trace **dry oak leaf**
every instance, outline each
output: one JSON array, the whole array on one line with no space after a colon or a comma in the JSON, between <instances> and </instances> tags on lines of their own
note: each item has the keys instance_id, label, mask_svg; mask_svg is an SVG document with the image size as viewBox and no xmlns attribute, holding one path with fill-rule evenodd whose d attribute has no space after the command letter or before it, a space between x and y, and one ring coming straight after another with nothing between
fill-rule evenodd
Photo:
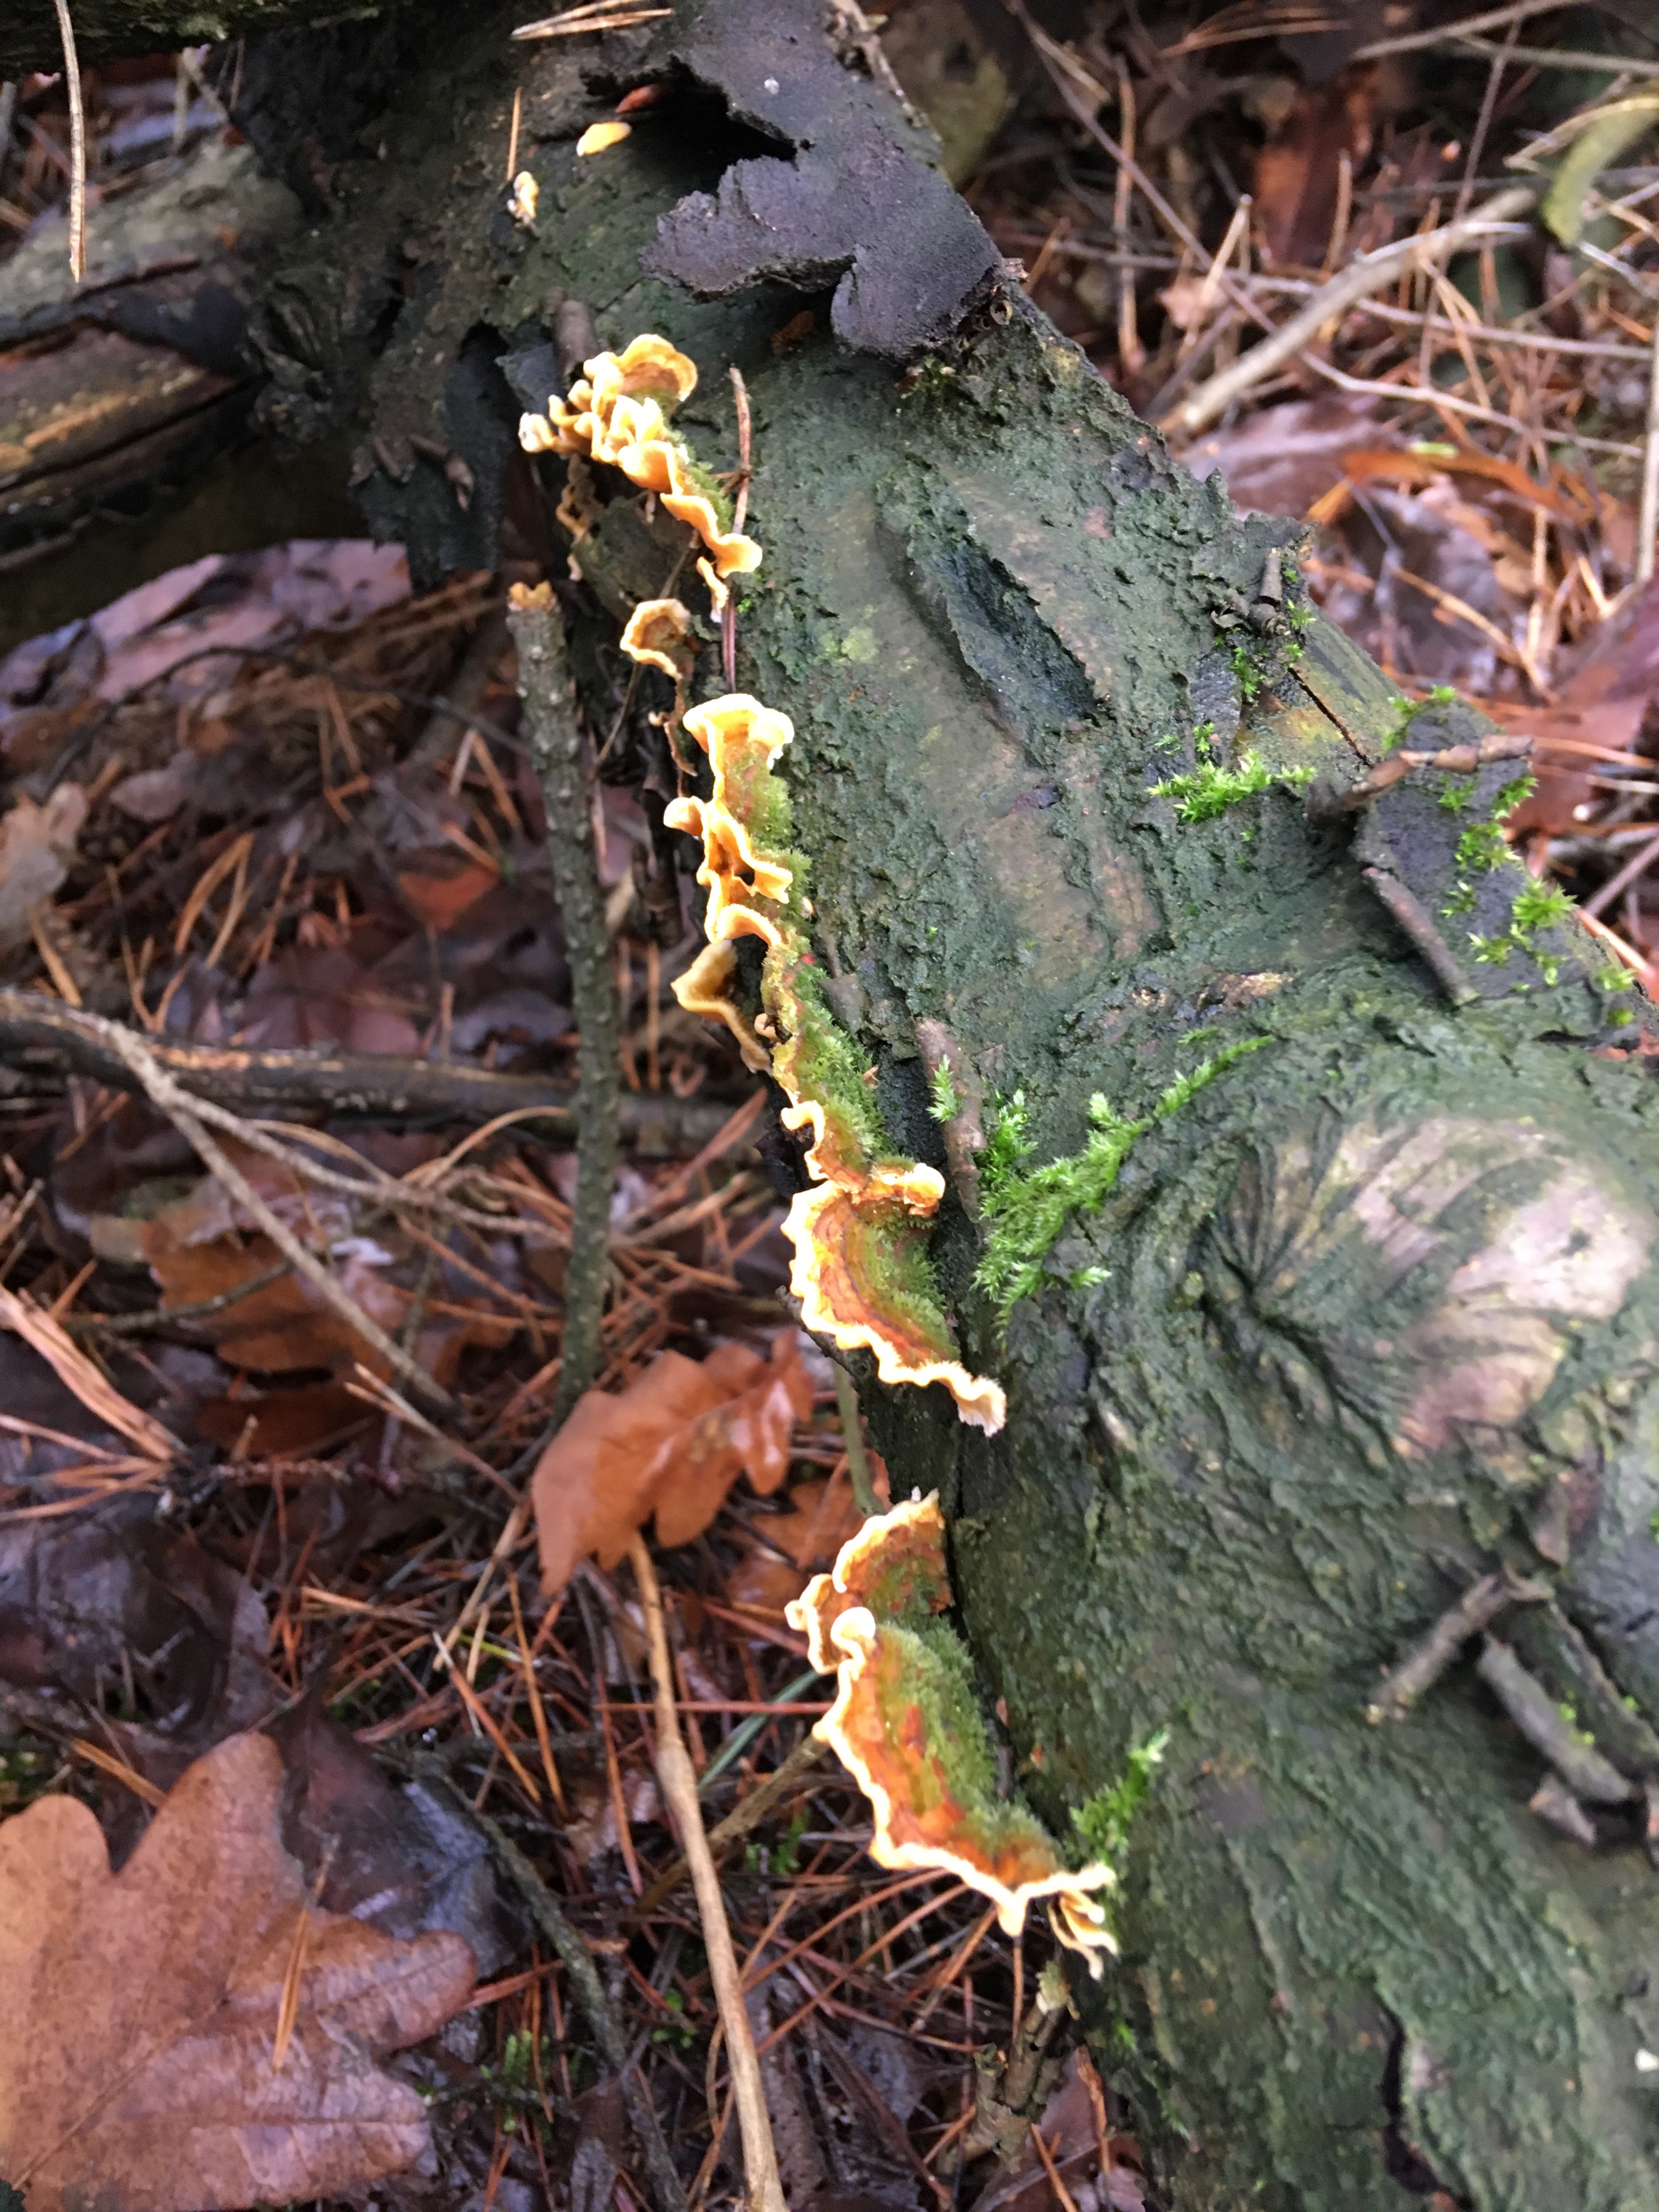
<instances>
[{"instance_id":1,"label":"dry oak leaf","mask_svg":"<svg viewBox=\"0 0 1659 2212\"><path fill-rule=\"evenodd\" d=\"M726 1594L733 1604L781 1617L786 1605L801 1594L804 1576L830 1565L842 1547L856 1535L864 1521L843 1462L829 1480L811 1480L796 1486L788 1495L789 1510L759 1523L768 1542L752 1540L728 1577ZM884 1508L889 1501L889 1479L879 1455L871 1453L871 1470L875 1493ZM794 1565L777 1555L781 1551Z\"/></svg>"},{"instance_id":2,"label":"dry oak leaf","mask_svg":"<svg viewBox=\"0 0 1659 2212\"><path fill-rule=\"evenodd\" d=\"M413 2090L378 2070L375 2057L426 2037L466 2002L475 1978L471 1948L459 1936L436 1932L407 1942L307 1905L302 1873L278 1839L281 1756L265 1737L232 1735L183 1774L121 1872L112 1874L97 1820L78 1800L47 1796L0 1827L0 2176L27 2193L27 2212L192 2212L331 2196L411 2166L428 2147L425 2110ZM279 2006L298 1954L298 2008L281 2070L272 2068Z\"/></svg>"},{"instance_id":3,"label":"dry oak leaf","mask_svg":"<svg viewBox=\"0 0 1659 2212\"><path fill-rule=\"evenodd\" d=\"M607 1571L621 1561L631 1537L655 1512L657 1539L668 1546L690 1541L711 1524L740 1472L764 1495L776 1489L787 1471L793 1425L811 1411L814 1388L800 1360L795 1332L783 1331L775 1339L769 1359L735 1341L719 1345L702 1364L665 1351L620 1395L587 1391L540 1457L532 1482L544 1585L550 1593L563 1589L581 1557L592 1553Z\"/></svg>"}]
</instances>

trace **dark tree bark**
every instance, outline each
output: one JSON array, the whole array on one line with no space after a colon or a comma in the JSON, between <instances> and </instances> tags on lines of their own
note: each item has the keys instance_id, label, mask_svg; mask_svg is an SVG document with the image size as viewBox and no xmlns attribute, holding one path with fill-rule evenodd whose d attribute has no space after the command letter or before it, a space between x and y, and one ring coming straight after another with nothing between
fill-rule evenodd
<instances>
[{"instance_id":1,"label":"dark tree bark","mask_svg":"<svg viewBox=\"0 0 1659 2212\"><path fill-rule=\"evenodd\" d=\"M179 5L179 0L77 0L70 10L80 58L86 63L169 49L183 42L246 38L298 23L334 23L375 12L349 0L222 0L216 6ZM49 71L61 66L62 51L58 20L52 0L9 0L0 29L0 77L16 77L32 70Z\"/></svg>"},{"instance_id":2,"label":"dark tree bark","mask_svg":"<svg viewBox=\"0 0 1659 2212\"><path fill-rule=\"evenodd\" d=\"M750 526L766 549L738 617L738 683L794 720L786 775L838 1012L868 1050L895 1139L945 1166L916 1048L917 1021L941 1022L988 1094L1024 1090L1042 1159L1079 1149L1093 1093L1139 1116L1206 1053L1267 1041L1139 1140L1103 1209L1073 1215L1004 1330L971 1282L981 1236L953 1193L933 1248L970 1362L1006 1382L1011 1419L994 1438L960 1427L942 1390L866 1394L897 1486L943 1491L963 1621L990 1698L1005 1698L1022 1788L1059 1832L1155 1729L1170 1730L1166 1765L1130 1839L1119 1967L1079 2000L1178 2206L1386 2209L1438 2187L1480 2211L1656 2205L1648 2051L1659 2049L1659 1881L1641 1848L1659 1702L1659 1201L1653 1085L1616 1024L1588 937L1518 915L1519 872L1475 862L1516 763L1419 769L1346 811L1339 795L1400 742L1401 708L1376 670L1316 615L1297 635L1291 528L1235 516L1215 483L1198 486L1003 278L915 164L921 134L828 49L811 0L730 1L574 52L507 46L514 11L484 3L251 49L249 131L319 199L315 227L268 281L261 320L270 418L297 431L356 425L367 507L431 572L494 544L514 415L498 361L542 400L558 302L582 302L605 345L655 329L694 356L703 380L679 418L712 466L736 461L729 364L747 379L756 426ZM1528 1808L1547 1771L1464 1651L1402 1718L1367 1719L1385 1670L1481 1577L1506 1569L1553 1594L1496 1624L1614 1772L1613 1803L1539 1799L1595 1850ZM661 589L684 534L619 496L577 550L584 623ZM1200 769L1210 760L1318 773L1307 797L1279 782L1191 822L1152 786ZM647 77L671 88L623 147L578 160L574 136ZM507 216L502 161L514 82L541 210L532 233ZM1474 744L1473 719L1448 708L1412 724L1413 750ZM827 206L836 147L878 185ZM702 302L640 260L648 252L727 296ZM475 484L465 509L430 447L464 458ZM915 361L839 345L836 328ZM697 696L726 688L711 651Z\"/></svg>"}]
</instances>

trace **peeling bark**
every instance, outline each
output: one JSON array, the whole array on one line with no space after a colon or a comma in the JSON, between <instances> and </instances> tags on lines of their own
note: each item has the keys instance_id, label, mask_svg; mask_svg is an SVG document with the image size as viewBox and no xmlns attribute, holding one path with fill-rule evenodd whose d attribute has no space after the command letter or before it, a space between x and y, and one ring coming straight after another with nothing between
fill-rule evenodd
<instances>
[{"instance_id":1,"label":"peeling bark","mask_svg":"<svg viewBox=\"0 0 1659 2212\"><path fill-rule=\"evenodd\" d=\"M969 1362L1007 1383L1012 1418L994 1439L960 1427L942 1390L868 1395L898 1487L944 1492L961 1617L989 1696L1006 1698L1023 1789L1057 1833L1157 1728L1171 1731L1164 1775L1130 1841L1118 1972L1081 2004L1179 2207L1382 2212L1437 2185L1480 2211L1596 2212L1659 2203L1642 2049L1659 2048L1659 1881L1644 1853L1644 1802L1587 1808L1595 1851L1529 1808L1544 1772L1462 1655L1400 1720L1366 1719L1386 1671L1474 1586L1502 1570L1551 1587L1566 1640L1509 1641L1659 1717L1659 1198L1653 1085L1620 1043L1588 945L1572 927L1519 930L1516 875L1462 858L1516 763L1482 765L1460 793L1420 767L1349 816L1275 785L1196 821L1152 787L1243 753L1351 786L1400 738L1400 706L1372 665L1316 617L1298 638L1273 634L1269 585L1295 554L1291 527L1233 514L1215 481L1199 486L996 274L913 373L836 344L832 289L850 266L826 251L702 302L640 266L662 216L744 163L794 161L805 125L762 131L711 11L684 0L674 23L574 53L508 47L509 10L404 9L385 29L281 40L251 59L251 131L271 150L309 101L302 146L331 210L271 276L260 320L272 419L302 431L356 424L365 505L429 574L491 542L516 407L495 362L549 345L558 302L580 301L606 346L656 329L700 363L703 381L677 416L713 466L737 459L728 364L748 380L756 433L749 526L766 549L738 615L738 684L793 718L787 776L837 1012L867 1049L895 1141L945 1170L917 1027L941 1024L985 1100L1024 1090L1042 1159L1078 1150L1094 1092L1137 1118L1202 1055L1250 1036L1271 1042L1138 1140L1101 1212L1073 1219L1003 1334L971 1285L981 1236L960 1196L945 1200L933 1254ZM617 485L576 555L589 627L661 588L684 537ZM880 114L872 88L823 53L815 7L777 0L770 13L826 116ZM580 161L573 142L629 84L656 75L674 87L620 148ZM541 210L533 233L507 216L501 156L514 81ZM429 445L461 453L478 487L464 513ZM1454 961L1458 989L1437 977L1400 915ZM1478 733L1451 714L1421 751L1450 751ZM708 651L696 692L726 688Z\"/></svg>"}]
</instances>

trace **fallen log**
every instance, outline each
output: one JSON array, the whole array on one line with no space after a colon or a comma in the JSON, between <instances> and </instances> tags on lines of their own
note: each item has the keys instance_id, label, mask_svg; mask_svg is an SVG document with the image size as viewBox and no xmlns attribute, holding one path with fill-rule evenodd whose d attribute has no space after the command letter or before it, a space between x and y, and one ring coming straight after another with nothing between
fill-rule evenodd
<instances>
[{"instance_id":1,"label":"fallen log","mask_svg":"<svg viewBox=\"0 0 1659 2212\"><path fill-rule=\"evenodd\" d=\"M811 878L810 947L823 1000L915 1190L952 1170L917 1038L981 1098L987 1144L939 1206L928 1262L963 1362L1007 1392L1005 1427L964 1426L945 1388L864 1387L897 1493L942 1492L957 1613L987 1703L1000 1699L1017 1784L1063 1849L1115 1857L1118 1963L1075 1990L1103 2067L1125 2091L1170 2203L1388 2212L1408 2195L1553 2212L1655 2203L1649 2078L1659 2042L1659 1881L1647 1858L1649 1724L1659 1717L1659 1188L1645 1059L1653 1018L1616 992L1589 936L1506 856L1501 828L1522 765L1483 753L1477 717L1441 706L1408 731L1419 763L1391 784L1374 772L1408 733L1394 690L1307 605L1293 528L1236 516L1214 481L1198 486L1027 304L922 161L926 138L796 0L680 0L672 22L616 33L583 55L511 49L508 9L401 9L395 37L331 29L250 56L250 129L269 147L326 137L331 82L349 82L356 138L331 174L333 215L272 273L268 293L306 337L290 386L365 420L364 501L430 572L463 537L447 474L412 439L466 461L475 526L503 478L517 406L482 370L481 332L535 402L556 389L555 301L581 304L605 348L657 331L702 372L676 417L712 469L738 464L731 367L745 380L755 439L746 524L764 558L738 585L733 687L705 622L693 696L740 687L793 725L776 765ZM613 475L570 551L613 602L659 595L689 539ZM1572 1672L1644 1730L1573 1724L1629 1792L1582 1803L1536 1718ZM1565 1632L1532 1640L1472 1601L1496 1577L1547 1592ZM582 157L577 135L641 83L667 88L624 142ZM1167 1729L1163 1769L1125 1841L1110 1809L1133 1753ZM514 220L501 161L515 83L537 215ZM1389 1708L1397 1661L1431 1646L1436 1679ZM1492 1685L1534 1680L1528 1738ZM1362 805L1304 805L1304 783L1340 794L1370 776ZM579 654L600 605L570 586Z\"/></svg>"}]
</instances>

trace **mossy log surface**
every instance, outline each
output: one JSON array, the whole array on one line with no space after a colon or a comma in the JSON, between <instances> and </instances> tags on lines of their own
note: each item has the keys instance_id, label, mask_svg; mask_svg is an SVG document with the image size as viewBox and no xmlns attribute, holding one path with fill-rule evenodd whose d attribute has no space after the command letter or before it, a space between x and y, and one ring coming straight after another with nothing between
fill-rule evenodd
<instances>
[{"instance_id":1,"label":"mossy log surface","mask_svg":"<svg viewBox=\"0 0 1659 2212\"><path fill-rule=\"evenodd\" d=\"M823 957L896 1138L943 1168L915 1027L937 1021L988 1096L1024 1090L1041 1160L1078 1150L1095 1092L1133 1117L1204 1054L1252 1036L1270 1041L1138 1141L1101 1212L1073 1219L1006 1328L971 1285L981 1237L952 1196L933 1249L969 1362L1006 1382L1012 1417L993 1439L959 1426L942 1391L868 1394L896 1486L944 1492L962 1620L990 1698L1005 1698L1021 1788L1058 1832L1155 1729L1170 1730L1166 1765L1133 1832L1119 1912L1122 1965L1080 2001L1177 2207L1386 2212L1437 2187L1480 2212L1610 2212L1659 2204L1652 2080L1637 2054L1659 2048L1659 1880L1640 1847L1641 1806L1599 1814L1594 1850L1528 1809L1545 1771L1462 1656L1401 1722L1367 1723L1381 1673L1478 1578L1504 1564L1551 1585L1610 1675L1643 1767L1641 1716L1659 1716L1659 1179L1649 1063L1595 1050L1626 1040L1577 928L1511 932L1519 872L1472 861L1514 763L1458 785L1422 771L1356 817L1317 818L1281 783L1194 822L1152 787L1242 752L1346 784L1400 738L1400 706L1376 671L1316 616L1291 637L1242 627L1295 531L1233 514L1216 482L1198 485L1023 301L994 285L911 372L833 342L827 293L758 282L705 303L640 269L660 216L740 159L791 150L642 30L575 54L508 47L509 10L403 9L398 31L278 40L259 95L327 138L329 81L352 82L351 131L331 141L328 208L269 288L268 353L290 428L372 430L365 501L429 569L468 555L494 523L510 421L492 362L547 343L558 298L583 302L605 345L655 329L695 357L703 380L678 418L712 466L736 461L730 365L748 380L756 444L749 526L766 549L738 616L738 683L794 720L784 761ZM661 587L679 545L620 495L578 552L589 623ZM1469 980L1455 1006L1365 879L1402 883ZM647 74L678 88L605 156L578 160L575 134ZM525 88L521 157L541 185L533 232L507 216L501 156L514 83ZM478 479L470 509L406 442L457 446ZM778 0L770 18L806 57L819 12ZM1412 731L1451 744L1477 733L1449 707ZM869 85L836 70L823 100L869 110ZM377 37L386 76L352 72ZM711 649L697 696L725 688Z\"/></svg>"}]
</instances>

